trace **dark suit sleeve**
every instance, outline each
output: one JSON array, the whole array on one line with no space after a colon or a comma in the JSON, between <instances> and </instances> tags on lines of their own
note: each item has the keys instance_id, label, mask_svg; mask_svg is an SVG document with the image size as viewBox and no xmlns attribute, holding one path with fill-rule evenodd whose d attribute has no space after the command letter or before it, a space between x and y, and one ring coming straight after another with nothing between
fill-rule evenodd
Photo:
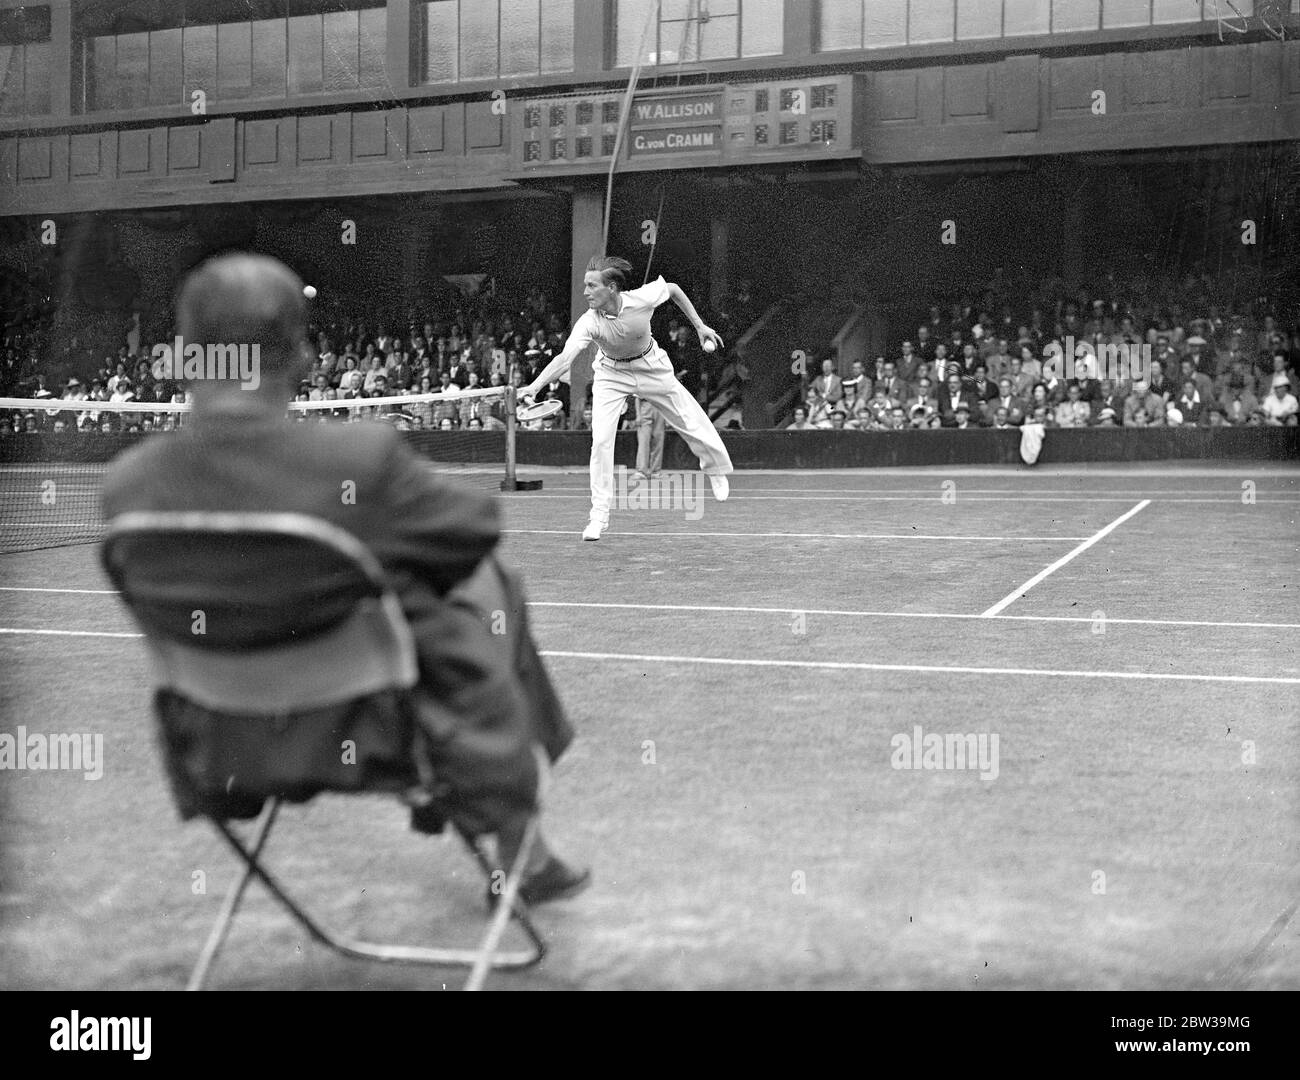
<instances>
[{"instance_id":1,"label":"dark suit sleeve","mask_svg":"<svg viewBox=\"0 0 1300 1080\"><path fill-rule=\"evenodd\" d=\"M491 497L440 479L411 452L394 432L388 457L386 490L380 504L388 518L383 558L401 566L441 596L468 577L497 544L500 537L498 510Z\"/></svg>"}]
</instances>

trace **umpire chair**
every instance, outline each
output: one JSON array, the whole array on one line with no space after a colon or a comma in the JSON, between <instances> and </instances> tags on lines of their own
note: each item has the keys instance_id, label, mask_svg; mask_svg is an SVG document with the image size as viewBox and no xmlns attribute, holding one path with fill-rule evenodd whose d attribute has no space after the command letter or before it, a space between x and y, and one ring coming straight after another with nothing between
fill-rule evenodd
<instances>
[{"instance_id":1,"label":"umpire chair","mask_svg":"<svg viewBox=\"0 0 1300 1080\"><path fill-rule=\"evenodd\" d=\"M438 802L445 793L431 765L427 741L416 712L417 662L413 634L375 556L353 534L319 518L285 513L133 512L112 520L101 549L102 564L142 629L153 667L154 707L168 780L181 818L206 817L243 862L191 975L187 989L201 989L252 878L256 877L316 941L343 955L380 962L473 968L466 988L478 989L488 969L522 969L541 961L546 947L517 892L537 818L530 822L523 849L505 878L501 898L479 949L366 943L326 929L292 898L263 862L262 853L283 804L305 802L324 792L394 794L411 806L413 823L424 832L439 832L447 819ZM525 948L506 952L497 946L513 916L528 940ZM488 857L472 838L461 837L489 881L501 884ZM241 839L231 822L256 818L248 839Z\"/></svg>"}]
</instances>

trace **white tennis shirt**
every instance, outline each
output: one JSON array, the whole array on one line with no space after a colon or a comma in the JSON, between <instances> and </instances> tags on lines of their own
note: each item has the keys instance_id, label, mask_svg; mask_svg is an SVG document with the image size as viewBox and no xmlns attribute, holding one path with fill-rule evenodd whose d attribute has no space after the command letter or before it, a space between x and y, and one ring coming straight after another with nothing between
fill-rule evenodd
<instances>
[{"instance_id":1,"label":"white tennis shirt","mask_svg":"<svg viewBox=\"0 0 1300 1080\"><path fill-rule=\"evenodd\" d=\"M617 316L595 310L588 310L575 322L566 348L582 349L593 342L605 357L619 359L631 359L647 351L652 344L651 321L655 309L669 299L667 284L662 276L641 287L623 292L620 296L621 306Z\"/></svg>"}]
</instances>

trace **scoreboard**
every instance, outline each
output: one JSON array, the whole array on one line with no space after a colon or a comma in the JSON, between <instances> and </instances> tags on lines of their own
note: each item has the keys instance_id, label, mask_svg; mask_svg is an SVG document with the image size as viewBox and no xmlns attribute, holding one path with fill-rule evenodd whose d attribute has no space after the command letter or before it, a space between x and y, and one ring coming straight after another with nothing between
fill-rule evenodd
<instances>
[{"instance_id":1,"label":"scoreboard","mask_svg":"<svg viewBox=\"0 0 1300 1080\"><path fill-rule=\"evenodd\" d=\"M616 166L622 172L853 158L861 155L857 135L862 118L863 82L858 75L643 90L635 94ZM566 93L515 102L511 132L511 178L607 173L615 152L626 91L606 90L590 93Z\"/></svg>"}]
</instances>

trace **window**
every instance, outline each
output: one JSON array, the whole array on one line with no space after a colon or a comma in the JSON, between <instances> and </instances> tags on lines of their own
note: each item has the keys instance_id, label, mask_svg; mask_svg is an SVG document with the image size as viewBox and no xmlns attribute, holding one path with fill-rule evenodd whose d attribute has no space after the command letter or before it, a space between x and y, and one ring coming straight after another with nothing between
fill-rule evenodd
<instances>
[{"instance_id":1,"label":"window","mask_svg":"<svg viewBox=\"0 0 1300 1080\"><path fill-rule=\"evenodd\" d=\"M570 71L574 69L574 0L428 0L414 6L418 18L423 19L423 33L417 36L422 45L422 58L418 66L425 84L521 76Z\"/></svg>"},{"instance_id":2,"label":"window","mask_svg":"<svg viewBox=\"0 0 1300 1080\"><path fill-rule=\"evenodd\" d=\"M615 20L614 67L632 67L636 62L639 48L643 63L654 65L673 64L756 56L780 55L783 48L785 0L662 0L655 19L656 0L618 0Z\"/></svg>"},{"instance_id":3,"label":"window","mask_svg":"<svg viewBox=\"0 0 1300 1080\"><path fill-rule=\"evenodd\" d=\"M48 114L51 108L49 74L50 7L44 6L0 10L0 116L30 116Z\"/></svg>"},{"instance_id":4,"label":"window","mask_svg":"<svg viewBox=\"0 0 1300 1080\"><path fill-rule=\"evenodd\" d=\"M833 84L814 85L811 89L811 108L816 109L835 108L837 101L837 86Z\"/></svg>"},{"instance_id":5,"label":"window","mask_svg":"<svg viewBox=\"0 0 1300 1080\"><path fill-rule=\"evenodd\" d=\"M562 137L559 137L550 139L550 156L552 160L560 160L566 158L567 144L566 138Z\"/></svg>"},{"instance_id":6,"label":"window","mask_svg":"<svg viewBox=\"0 0 1300 1080\"><path fill-rule=\"evenodd\" d=\"M575 141L575 156L578 158L588 158L592 156L593 152L593 139L589 136L578 136Z\"/></svg>"},{"instance_id":7,"label":"window","mask_svg":"<svg viewBox=\"0 0 1300 1080\"><path fill-rule=\"evenodd\" d=\"M615 124L619 122L621 111L621 103L616 100L606 100L602 106L602 122L608 124Z\"/></svg>"},{"instance_id":8,"label":"window","mask_svg":"<svg viewBox=\"0 0 1300 1080\"><path fill-rule=\"evenodd\" d=\"M1019 36L1088 32L1106 28L1134 27L1173 22L1196 22L1201 16L1202 0L816 0L818 51L854 50ZM1255 9L1250 0L1237 0L1237 7L1247 16Z\"/></svg>"},{"instance_id":9,"label":"window","mask_svg":"<svg viewBox=\"0 0 1300 1080\"><path fill-rule=\"evenodd\" d=\"M754 109L755 112L765 112L769 110L769 91L766 89L755 90Z\"/></svg>"},{"instance_id":10,"label":"window","mask_svg":"<svg viewBox=\"0 0 1300 1080\"><path fill-rule=\"evenodd\" d=\"M549 110L549 125L554 128L557 127L565 127L567 120L567 109L565 105L552 105Z\"/></svg>"},{"instance_id":11,"label":"window","mask_svg":"<svg viewBox=\"0 0 1300 1080\"><path fill-rule=\"evenodd\" d=\"M782 121L779 127L779 141L781 145L790 145L799 142L798 121Z\"/></svg>"},{"instance_id":12,"label":"window","mask_svg":"<svg viewBox=\"0 0 1300 1080\"><path fill-rule=\"evenodd\" d=\"M579 125L589 125L593 123L594 117L594 103L587 101L577 103L575 110L575 123Z\"/></svg>"},{"instance_id":13,"label":"window","mask_svg":"<svg viewBox=\"0 0 1300 1080\"><path fill-rule=\"evenodd\" d=\"M836 136L836 122L832 120L814 120L810 128L810 137L812 142L830 144L834 143Z\"/></svg>"},{"instance_id":14,"label":"window","mask_svg":"<svg viewBox=\"0 0 1300 1080\"><path fill-rule=\"evenodd\" d=\"M81 7L74 10L74 38L79 48L81 108L85 111L189 104L194 90L202 90L211 101L231 101L386 88L386 11L382 0L179 0L166 4L127 0L119 4Z\"/></svg>"},{"instance_id":15,"label":"window","mask_svg":"<svg viewBox=\"0 0 1300 1080\"><path fill-rule=\"evenodd\" d=\"M603 156L612 156L615 149L616 139L616 135L607 133L602 135L601 144L602 148L601 152Z\"/></svg>"},{"instance_id":16,"label":"window","mask_svg":"<svg viewBox=\"0 0 1300 1080\"><path fill-rule=\"evenodd\" d=\"M754 133L754 145L767 145L769 140L768 135L768 125L764 123L755 124Z\"/></svg>"}]
</instances>

